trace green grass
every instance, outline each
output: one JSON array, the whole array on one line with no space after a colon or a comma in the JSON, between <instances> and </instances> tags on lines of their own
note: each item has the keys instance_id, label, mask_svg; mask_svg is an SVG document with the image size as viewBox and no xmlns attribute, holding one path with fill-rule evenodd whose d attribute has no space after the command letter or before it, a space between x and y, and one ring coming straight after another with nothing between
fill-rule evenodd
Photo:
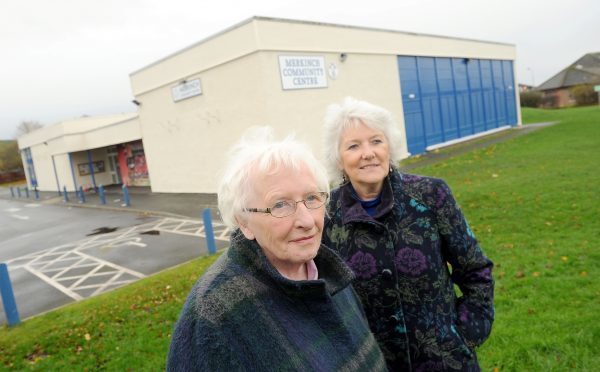
<instances>
[{"instance_id":1,"label":"green grass","mask_svg":"<svg viewBox=\"0 0 600 372\"><path fill-rule=\"evenodd\" d=\"M431 166L416 169L412 172L444 178L451 186L485 251L495 263L496 293L496 319L491 337L478 352L483 370L531 371L598 370L600 363L599 345L600 341L600 285L598 281L600 262L600 199L598 195L600 180L600 107L547 111L530 109L523 111L524 122L561 120L559 124Z\"/></svg>"},{"instance_id":2,"label":"green grass","mask_svg":"<svg viewBox=\"0 0 600 372\"><path fill-rule=\"evenodd\" d=\"M533 371L598 370L600 363L599 343L600 285L598 281L600 262L600 200L598 195L600 152L600 107L546 111L533 109L522 110L525 123L560 120L559 124L430 166L414 169L410 172L444 178L451 186L484 250L496 264L496 319L491 338L477 351L483 371ZM213 256L194 261L115 291L71 305L26 321L17 327L0 329L0 368L42 370L160 370L164 368L171 330L187 294L197 278L217 257Z\"/></svg>"},{"instance_id":3,"label":"green grass","mask_svg":"<svg viewBox=\"0 0 600 372\"><path fill-rule=\"evenodd\" d=\"M120 371L154 371L164 369L171 331L191 287L203 271L214 262L218 255L201 258L109 293L70 305L23 322L16 327L0 329L0 369L59 371L109 370Z\"/></svg>"}]
</instances>

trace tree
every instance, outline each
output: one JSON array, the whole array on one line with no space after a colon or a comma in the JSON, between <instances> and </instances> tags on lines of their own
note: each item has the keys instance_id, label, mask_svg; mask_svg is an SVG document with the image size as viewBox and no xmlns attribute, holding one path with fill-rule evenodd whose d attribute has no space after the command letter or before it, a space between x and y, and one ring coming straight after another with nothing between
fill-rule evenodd
<instances>
[{"instance_id":1,"label":"tree","mask_svg":"<svg viewBox=\"0 0 600 372\"><path fill-rule=\"evenodd\" d=\"M521 107L531 107L535 108L539 107L542 100L542 93L538 91L527 91L525 92L521 92L520 95L520 101Z\"/></svg>"},{"instance_id":2,"label":"tree","mask_svg":"<svg viewBox=\"0 0 600 372\"><path fill-rule=\"evenodd\" d=\"M15 135L15 139L23 135L31 132L35 130L39 129L43 127L44 126L37 121L22 121L17 127Z\"/></svg>"},{"instance_id":3,"label":"tree","mask_svg":"<svg viewBox=\"0 0 600 372\"><path fill-rule=\"evenodd\" d=\"M593 85L586 85L582 84L574 87L569 90L571 94L575 100L577 106L591 105L597 103L597 94L594 90Z\"/></svg>"},{"instance_id":4,"label":"tree","mask_svg":"<svg viewBox=\"0 0 600 372\"><path fill-rule=\"evenodd\" d=\"M0 172L5 171L10 171L24 168L23 167L20 152L19 153L17 142L15 141L0 141Z\"/></svg>"}]
</instances>

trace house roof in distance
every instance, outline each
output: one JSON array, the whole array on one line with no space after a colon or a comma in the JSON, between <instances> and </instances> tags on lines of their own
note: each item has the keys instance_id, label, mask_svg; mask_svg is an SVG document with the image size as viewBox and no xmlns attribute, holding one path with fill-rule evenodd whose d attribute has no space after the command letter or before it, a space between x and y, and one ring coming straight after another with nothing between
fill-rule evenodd
<instances>
[{"instance_id":1,"label":"house roof in distance","mask_svg":"<svg viewBox=\"0 0 600 372\"><path fill-rule=\"evenodd\" d=\"M570 65L537 87L536 90L547 90L565 88L581 84L600 84L600 52L586 54Z\"/></svg>"}]
</instances>

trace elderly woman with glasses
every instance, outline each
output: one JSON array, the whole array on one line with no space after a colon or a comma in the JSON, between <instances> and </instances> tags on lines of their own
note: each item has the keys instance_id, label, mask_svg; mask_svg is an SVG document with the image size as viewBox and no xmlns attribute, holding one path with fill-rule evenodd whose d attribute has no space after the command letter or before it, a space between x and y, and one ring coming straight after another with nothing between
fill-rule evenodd
<instances>
[{"instance_id":1,"label":"elderly woman with glasses","mask_svg":"<svg viewBox=\"0 0 600 372\"><path fill-rule=\"evenodd\" d=\"M400 155L398 127L387 110L363 101L347 98L342 105L330 105L326 119L326 157L330 175L341 184L332 192L323 242L340 253L357 277L354 286L364 306L370 326L383 351L390 371L449 371L480 370L474 349L483 343L489 335L494 317L492 263L484 254L446 183L439 179L401 173L397 167ZM455 284L460 290L460 297L455 292Z\"/></svg>"},{"instance_id":2,"label":"elderly woman with glasses","mask_svg":"<svg viewBox=\"0 0 600 372\"><path fill-rule=\"evenodd\" d=\"M233 149L218 190L218 203L223 221L234 230L231 236L231 245L197 282L188 297L174 330L168 356L167 371L229 371L234 370L263 371L331 371L335 370L368 371L387 370L384 358L369 328L360 303L351 285L353 273L334 252L321 244L325 206L329 189L326 172L305 146L290 137L278 142L272 140L271 130L267 127L251 129Z\"/></svg>"}]
</instances>

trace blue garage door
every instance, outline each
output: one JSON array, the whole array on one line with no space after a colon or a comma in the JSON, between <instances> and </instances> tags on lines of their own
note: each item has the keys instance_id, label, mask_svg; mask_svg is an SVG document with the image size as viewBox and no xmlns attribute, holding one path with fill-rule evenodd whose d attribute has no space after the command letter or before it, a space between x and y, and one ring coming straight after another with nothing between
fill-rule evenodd
<instances>
[{"instance_id":1,"label":"blue garage door","mask_svg":"<svg viewBox=\"0 0 600 372\"><path fill-rule=\"evenodd\" d=\"M403 103L408 149L411 154L425 153L427 147L507 125L516 125L517 121L512 62L508 61L458 58L399 56L398 63Z\"/></svg>"}]
</instances>

